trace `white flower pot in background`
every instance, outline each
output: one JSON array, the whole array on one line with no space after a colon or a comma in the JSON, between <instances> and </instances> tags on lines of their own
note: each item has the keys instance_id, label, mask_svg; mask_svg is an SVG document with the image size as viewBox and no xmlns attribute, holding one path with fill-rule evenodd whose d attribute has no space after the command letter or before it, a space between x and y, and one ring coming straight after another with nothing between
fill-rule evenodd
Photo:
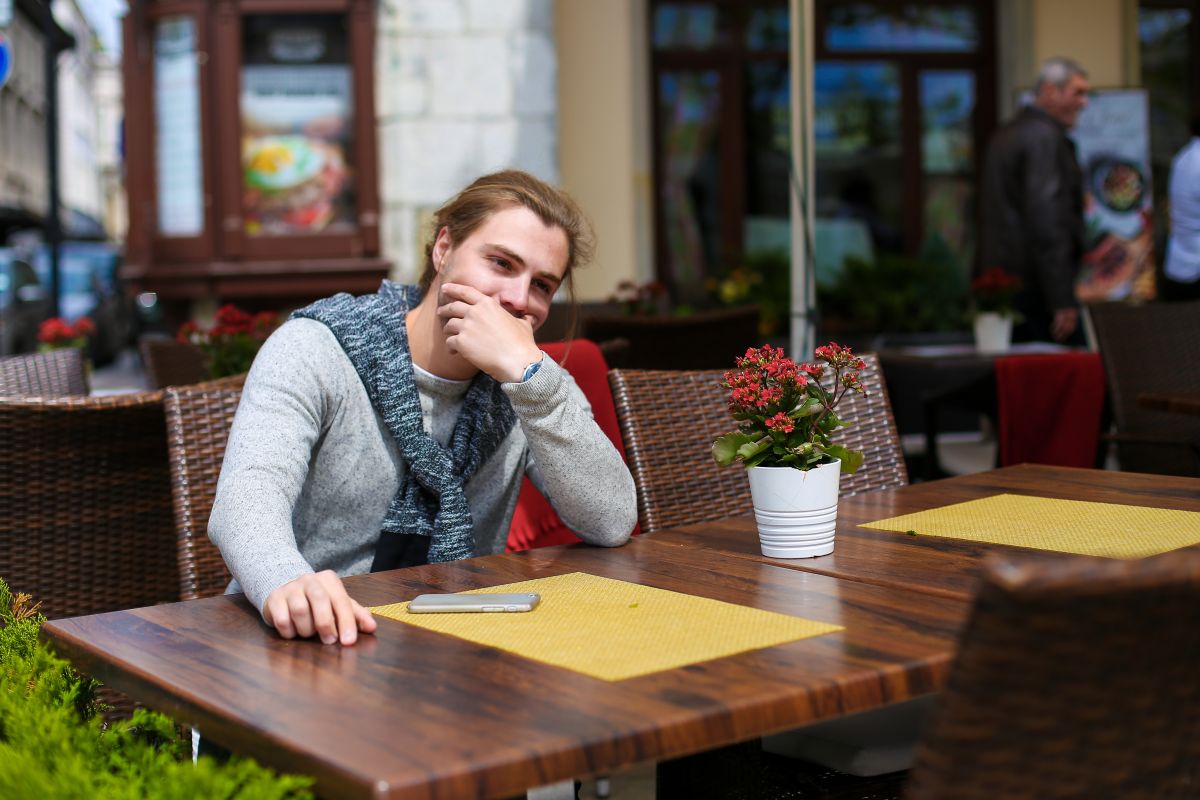
<instances>
[{"instance_id":1,"label":"white flower pot in background","mask_svg":"<svg viewBox=\"0 0 1200 800\"><path fill-rule=\"evenodd\" d=\"M807 471L786 467L751 467L747 469L762 555L778 558L802 558L826 555L833 552L841 463L836 461Z\"/></svg>"},{"instance_id":2,"label":"white flower pot in background","mask_svg":"<svg viewBox=\"0 0 1200 800\"><path fill-rule=\"evenodd\" d=\"M994 312L984 312L977 315L974 320L974 334L976 349L983 353L1004 353L1010 351L1012 335L1013 316Z\"/></svg>"}]
</instances>

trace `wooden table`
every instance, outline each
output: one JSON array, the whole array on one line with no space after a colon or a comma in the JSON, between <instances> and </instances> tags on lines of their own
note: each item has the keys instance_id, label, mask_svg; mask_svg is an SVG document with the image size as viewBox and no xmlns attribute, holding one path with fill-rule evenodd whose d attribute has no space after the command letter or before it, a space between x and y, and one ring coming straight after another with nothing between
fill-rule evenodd
<instances>
[{"instance_id":1,"label":"wooden table","mask_svg":"<svg viewBox=\"0 0 1200 800\"><path fill-rule=\"evenodd\" d=\"M1018 553L1046 558L1065 558L1063 554L928 536L911 537L897 532L860 528L858 524L1003 493L1196 511L1200 511L1200 479L1037 465L1021 465L883 491L867 493L839 500L835 551L827 556L803 559L772 559L761 555L752 515L696 524L652 534L658 542L688 549L707 548L763 563L881 586L901 588L936 596L966 600L974 594L983 558L992 553Z\"/></svg>"},{"instance_id":2,"label":"wooden table","mask_svg":"<svg viewBox=\"0 0 1200 800\"><path fill-rule=\"evenodd\" d=\"M1145 408L1189 415L1200 415L1200 393L1194 392L1176 392L1166 393L1144 392L1137 395L1137 404Z\"/></svg>"},{"instance_id":3,"label":"wooden table","mask_svg":"<svg viewBox=\"0 0 1200 800\"><path fill-rule=\"evenodd\" d=\"M199 729L211 739L281 770L312 774L323 797L418 798L503 797L567 778L612 773L627 765L676 757L927 694L942 688L968 605L959 599L819 575L704 548L684 547L658 541L656 536L640 537L621 548L557 547L350 578L347 587L359 601L376 606L432 591L456 591L578 571L843 625L843 631L631 679L607 682L381 617L378 631L351 648L280 639L238 595L49 622L42 628L57 649L83 671Z\"/></svg>"}]
</instances>

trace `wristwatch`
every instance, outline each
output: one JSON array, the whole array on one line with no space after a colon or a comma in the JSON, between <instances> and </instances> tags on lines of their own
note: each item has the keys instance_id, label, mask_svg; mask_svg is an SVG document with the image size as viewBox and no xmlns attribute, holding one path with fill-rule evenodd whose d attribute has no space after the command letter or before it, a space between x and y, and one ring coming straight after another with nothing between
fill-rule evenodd
<instances>
[{"instance_id":1,"label":"wristwatch","mask_svg":"<svg viewBox=\"0 0 1200 800\"><path fill-rule=\"evenodd\" d=\"M536 361L531 363L525 368L521 378L521 383L527 381L537 373L542 363L542 358L540 358Z\"/></svg>"}]
</instances>

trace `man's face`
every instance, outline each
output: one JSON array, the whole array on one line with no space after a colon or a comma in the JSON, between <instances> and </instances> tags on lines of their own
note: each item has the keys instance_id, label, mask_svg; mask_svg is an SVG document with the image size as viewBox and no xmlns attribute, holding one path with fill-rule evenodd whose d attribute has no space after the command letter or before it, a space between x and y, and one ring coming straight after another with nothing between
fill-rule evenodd
<instances>
[{"instance_id":1,"label":"man's face","mask_svg":"<svg viewBox=\"0 0 1200 800\"><path fill-rule=\"evenodd\" d=\"M1088 96L1090 85L1087 79L1075 73L1062 87L1047 83L1041 86L1037 99L1037 106L1068 128L1074 127L1080 114L1088 104Z\"/></svg>"},{"instance_id":2,"label":"man's face","mask_svg":"<svg viewBox=\"0 0 1200 800\"><path fill-rule=\"evenodd\" d=\"M546 320L551 301L565 274L569 248L566 234L561 228L547 226L530 210L522 206L515 206L494 213L461 243L452 243L445 227L437 235L432 256L438 274L430 290L439 292L441 284L449 282L467 285L497 300L512 315L529 320L535 330Z\"/></svg>"}]
</instances>

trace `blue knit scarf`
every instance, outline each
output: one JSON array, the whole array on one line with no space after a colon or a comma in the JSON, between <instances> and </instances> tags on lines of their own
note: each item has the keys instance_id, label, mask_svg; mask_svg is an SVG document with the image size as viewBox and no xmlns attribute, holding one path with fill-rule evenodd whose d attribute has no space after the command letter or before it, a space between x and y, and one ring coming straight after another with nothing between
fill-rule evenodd
<instances>
[{"instance_id":1,"label":"blue knit scarf","mask_svg":"<svg viewBox=\"0 0 1200 800\"><path fill-rule=\"evenodd\" d=\"M377 294L356 297L343 293L317 301L291 315L313 319L329 327L356 370L376 411L381 415L400 452L407 470L385 516L372 568L372 572L427 562L434 563L472 557L474 553L473 523L463 487L511 431L517 417L498 382L481 372L474 378L466 394L447 449L425 433L405 322L406 313L421 301L420 289L384 280Z\"/></svg>"}]
</instances>

